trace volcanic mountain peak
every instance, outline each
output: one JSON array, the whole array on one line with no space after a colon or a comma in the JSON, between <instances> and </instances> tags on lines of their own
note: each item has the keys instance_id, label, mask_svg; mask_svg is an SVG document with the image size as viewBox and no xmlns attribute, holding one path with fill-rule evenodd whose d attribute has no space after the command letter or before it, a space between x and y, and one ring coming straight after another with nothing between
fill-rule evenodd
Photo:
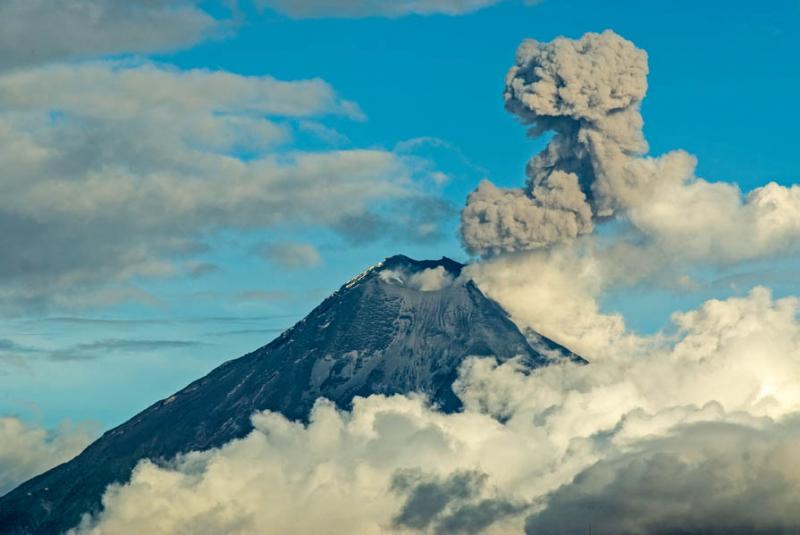
<instances>
[{"instance_id":1,"label":"volcanic mountain peak","mask_svg":"<svg viewBox=\"0 0 800 535\"><path fill-rule=\"evenodd\" d=\"M459 276L464 265L444 256L439 260L415 260L404 255L394 255L377 264L370 267L346 283L341 289L348 289L354 286L371 275L383 273L383 281L388 282L393 282L399 285L407 285L407 279L427 273L437 274L452 281Z\"/></svg>"},{"instance_id":2,"label":"volcanic mountain peak","mask_svg":"<svg viewBox=\"0 0 800 535\"><path fill-rule=\"evenodd\" d=\"M462 362L469 356L491 356L502 362L516 357L531 370L560 358L580 358L552 341L533 333L526 338L499 305L485 296L472 281L461 277L462 265L448 258L421 262L404 256L393 256L360 274L318 305L309 315L267 345L243 357L226 362L202 378L103 435L76 458L21 485L0 500L0 532L19 534L58 533L77 524L82 513L98 511L101 497L109 483L127 481L134 466L142 459L169 459L182 452L212 448L247 434L252 428L250 417L255 411L272 410L294 419L305 420L318 397L328 398L341 408L348 408L356 395L424 393L442 412L458 411L462 404L451 388Z\"/></svg>"},{"instance_id":3,"label":"volcanic mountain peak","mask_svg":"<svg viewBox=\"0 0 800 535\"><path fill-rule=\"evenodd\" d=\"M441 267L449 273L456 277L460 274L464 266L463 264L444 256L438 260L416 260L403 255L395 255L385 259L379 266L390 269L401 268L405 268L414 271L420 271L428 269L436 269Z\"/></svg>"}]
</instances>

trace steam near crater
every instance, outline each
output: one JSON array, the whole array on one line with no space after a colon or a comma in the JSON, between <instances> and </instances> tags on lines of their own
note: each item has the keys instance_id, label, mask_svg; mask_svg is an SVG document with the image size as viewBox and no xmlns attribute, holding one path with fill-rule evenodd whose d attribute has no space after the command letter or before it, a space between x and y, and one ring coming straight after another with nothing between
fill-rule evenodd
<instances>
[{"instance_id":1,"label":"steam near crater","mask_svg":"<svg viewBox=\"0 0 800 535\"><path fill-rule=\"evenodd\" d=\"M444 289L452 285L455 279L451 273L446 270L442 265L437 267L424 269L417 272L411 272L401 269L384 269L379 274L380 278L386 283L405 287L424 292L437 291Z\"/></svg>"}]
</instances>

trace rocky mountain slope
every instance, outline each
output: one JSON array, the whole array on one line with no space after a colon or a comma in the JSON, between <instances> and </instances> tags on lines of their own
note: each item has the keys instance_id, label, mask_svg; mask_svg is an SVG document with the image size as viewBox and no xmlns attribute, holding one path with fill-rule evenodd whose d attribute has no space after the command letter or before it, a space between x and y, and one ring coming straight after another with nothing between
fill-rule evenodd
<instances>
[{"instance_id":1,"label":"rocky mountain slope","mask_svg":"<svg viewBox=\"0 0 800 535\"><path fill-rule=\"evenodd\" d=\"M26 482L0 500L0 532L18 534L55 534L78 524L82 513L98 510L104 489L112 482L127 480L139 459L168 459L182 452L212 448L247 434L251 430L250 415L255 411L274 410L294 419L305 420L315 400L322 395L346 409L356 395L424 392L442 411L453 412L461 406L451 387L461 362L470 355L491 355L502 361L518 356L532 369L561 358L580 359L548 339L534 335L535 349L498 304L485 297L473 282L459 279L463 265L446 258L436 261L417 261L397 255L362 273L320 304L308 316L267 345L247 355L223 364L212 372L104 434L76 458Z\"/></svg>"}]
</instances>

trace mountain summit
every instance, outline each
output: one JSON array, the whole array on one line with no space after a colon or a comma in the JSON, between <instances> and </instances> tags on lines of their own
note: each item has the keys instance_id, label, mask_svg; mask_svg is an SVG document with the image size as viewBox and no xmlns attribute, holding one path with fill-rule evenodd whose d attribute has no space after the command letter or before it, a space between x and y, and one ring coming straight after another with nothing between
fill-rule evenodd
<instances>
[{"instance_id":1,"label":"mountain summit","mask_svg":"<svg viewBox=\"0 0 800 535\"><path fill-rule=\"evenodd\" d=\"M393 256L355 277L314 309L309 315L261 349L225 363L170 397L158 402L120 426L105 433L76 458L26 482L0 500L0 532L18 534L55 534L79 524L81 513L98 511L103 490L112 482L125 482L140 459L164 460L186 451L213 448L247 434L253 428L249 418L255 411L272 410L294 419L306 420L317 397L325 397L347 409L355 396L421 392L445 413L460 410L460 402L451 389L460 365L469 355L495 356L500 362L519 356L522 363L532 369L562 358L581 359L561 346L536 334L526 339L499 305L485 296L473 282L460 277L463 265L448 258L434 261L416 261L404 256Z\"/></svg>"}]
</instances>

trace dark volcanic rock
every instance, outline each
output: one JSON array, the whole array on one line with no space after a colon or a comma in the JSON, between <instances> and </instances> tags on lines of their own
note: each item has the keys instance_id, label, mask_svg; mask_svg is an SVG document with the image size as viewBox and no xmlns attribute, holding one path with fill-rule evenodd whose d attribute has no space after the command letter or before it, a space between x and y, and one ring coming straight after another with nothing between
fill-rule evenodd
<instances>
[{"instance_id":1,"label":"dark volcanic rock","mask_svg":"<svg viewBox=\"0 0 800 535\"><path fill-rule=\"evenodd\" d=\"M356 395L423 392L444 411L455 412L461 405L451 388L461 362L469 355L492 355L503 361L519 355L529 368L541 367L556 358L579 358L551 341L538 336L534 348L497 304L485 297L474 283L456 280L463 266L449 259L422 262L396 255L356 277L319 305L308 316L267 345L247 355L225 363L177 393L161 401L99 438L76 458L26 482L0 500L0 532L14 534L54 534L79 524L81 513L98 511L103 490L111 483L127 481L136 462L144 458L166 460L182 452L212 448L247 434L252 428L250 417L254 411L274 410L290 418L305 420L316 398L323 396L346 409ZM433 291L415 290L414 276L432 268L445 285Z\"/></svg>"}]
</instances>

